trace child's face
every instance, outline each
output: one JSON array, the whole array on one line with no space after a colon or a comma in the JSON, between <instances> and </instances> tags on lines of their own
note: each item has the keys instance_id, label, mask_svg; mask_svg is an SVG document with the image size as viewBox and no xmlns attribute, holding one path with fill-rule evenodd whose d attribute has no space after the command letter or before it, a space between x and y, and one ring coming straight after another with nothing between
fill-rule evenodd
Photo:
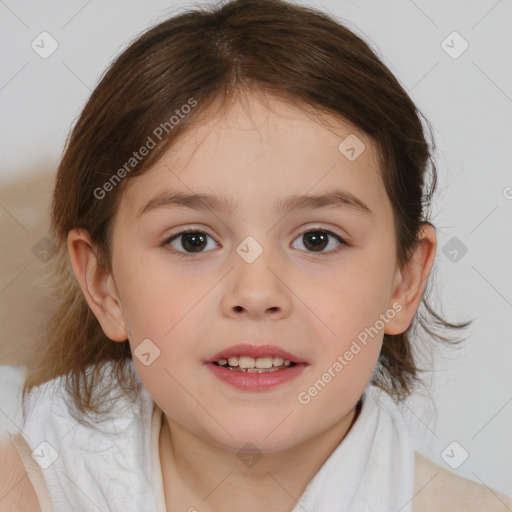
<instances>
[{"instance_id":1,"label":"child's face","mask_svg":"<svg viewBox=\"0 0 512 512\"><path fill-rule=\"evenodd\" d=\"M255 100L250 100L250 113L238 102L228 117L208 121L179 141L150 172L127 182L114 223L112 256L114 292L119 298L121 317L133 350L147 338L144 360L160 355L147 366L134 356L135 365L147 390L167 416L201 437L236 450L249 441L265 452L291 448L346 420L370 379L378 359L384 332L403 331L412 319L392 309L400 274L396 266L392 208L378 173L375 149L368 137L338 120L333 132L298 110L273 99L273 113ZM224 381L208 368L206 361L219 352L239 343L275 345L308 363L292 379L259 391L242 389ZM203 209L161 206L137 215L151 199L169 191L229 198L236 210L232 213ZM277 208L291 196L331 193L341 189L366 203L372 214L345 206L297 208L286 213ZM367 148L352 162L337 147L350 134L356 134ZM166 246L161 243L188 227L204 236L177 237ZM330 230L350 244L342 246L332 234L323 239L321 230ZM261 246L262 252L254 261L248 260ZM402 315L402 330L397 319Z\"/></svg>"}]
</instances>

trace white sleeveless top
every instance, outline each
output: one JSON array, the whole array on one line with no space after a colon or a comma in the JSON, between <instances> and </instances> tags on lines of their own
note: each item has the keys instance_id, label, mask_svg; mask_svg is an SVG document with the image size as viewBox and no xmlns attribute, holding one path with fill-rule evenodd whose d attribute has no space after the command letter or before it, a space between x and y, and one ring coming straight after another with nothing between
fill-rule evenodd
<instances>
[{"instance_id":1,"label":"white sleeveless top","mask_svg":"<svg viewBox=\"0 0 512 512\"><path fill-rule=\"evenodd\" d=\"M112 414L102 422L89 426L78 423L70 414L66 405L62 377L41 385L41 393L34 397L33 407L20 431L11 437L23 461L40 502L41 512L100 511L166 512L159 452L159 435L163 417L162 412L142 385L141 400L134 404L122 397L112 402ZM398 408L389 396L374 386L369 384L364 393L362 407L358 418L344 439L331 454L307 486L292 512L343 512L354 511L361 512L399 510L403 512L411 512L415 466L414 454L406 427Z\"/></svg>"},{"instance_id":2,"label":"white sleeveless top","mask_svg":"<svg viewBox=\"0 0 512 512\"><path fill-rule=\"evenodd\" d=\"M90 426L80 424L71 416L65 401L64 381L62 377L39 386L38 393L30 396L29 413L19 432L11 437L23 461L40 502L41 512L100 511L166 512L159 453L159 435L163 414L143 386L141 390L141 399L135 403L122 396L112 401L111 414L102 416L103 420Z\"/></svg>"}]
</instances>

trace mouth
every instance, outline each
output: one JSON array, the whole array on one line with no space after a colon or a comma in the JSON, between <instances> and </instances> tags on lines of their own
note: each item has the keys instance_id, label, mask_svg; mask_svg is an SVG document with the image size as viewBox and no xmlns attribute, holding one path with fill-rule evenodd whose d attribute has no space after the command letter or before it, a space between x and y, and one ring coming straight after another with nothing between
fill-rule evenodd
<instances>
[{"instance_id":1,"label":"mouth","mask_svg":"<svg viewBox=\"0 0 512 512\"><path fill-rule=\"evenodd\" d=\"M218 353L204 362L207 368L212 371L213 375L222 381L240 390L256 392L270 390L281 384L291 381L298 377L309 364L299 357L276 346L269 345L239 344Z\"/></svg>"}]
</instances>

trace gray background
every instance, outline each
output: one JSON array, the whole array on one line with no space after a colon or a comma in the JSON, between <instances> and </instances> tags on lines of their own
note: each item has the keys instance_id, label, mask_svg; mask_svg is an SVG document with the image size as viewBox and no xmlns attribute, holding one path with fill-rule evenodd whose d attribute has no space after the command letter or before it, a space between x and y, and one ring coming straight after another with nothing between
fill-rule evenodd
<instances>
[{"instance_id":1,"label":"gray background","mask_svg":"<svg viewBox=\"0 0 512 512\"><path fill-rule=\"evenodd\" d=\"M511 39L512 5L511 1L364 1L311 1L302 3L328 10L369 42L394 73L435 128L439 185L432 216L438 235L438 251L434 271L435 291L449 320L458 321L475 318L474 326L467 331L468 340L460 350L439 350L434 371L425 376L433 399L420 394L408 400L404 408L418 450L434 461L459 474L507 494L512 494L512 372L512 342L510 331L512 312L512 227L512 174L510 164L512 105ZM44 272L40 251L45 249L52 182L68 132L107 64L143 29L197 2L144 1L49 1L39 2L0 0L0 101L2 129L0 175L0 226L2 234L0 285L0 364L17 365L31 355L31 345L37 338L42 320L52 309L39 284ZM48 31L60 46L48 59L42 59L30 46L42 31ZM470 46L455 59L443 49L442 42L455 30ZM8 428L16 418L0 404L0 421ZM458 461L464 449L470 456L457 469L447 465ZM447 38L455 53L462 48L460 39ZM3 372L4 379L12 380L11 373Z\"/></svg>"}]
</instances>

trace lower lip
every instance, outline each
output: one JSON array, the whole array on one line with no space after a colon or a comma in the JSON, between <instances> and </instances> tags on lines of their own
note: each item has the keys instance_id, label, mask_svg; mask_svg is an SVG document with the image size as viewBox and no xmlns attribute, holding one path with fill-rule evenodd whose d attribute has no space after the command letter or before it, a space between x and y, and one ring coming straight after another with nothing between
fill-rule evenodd
<instances>
[{"instance_id":1,"label":"lower lip","mask_svg":"<svg viewBox=\"0 0 512 512\"><path fill-rule=\"evenodd\" d=\"M264 373L235 371L218 366L212 363L205 364L218 378L239 389L250 391L263 391L274 387L280 384L293 379L300 375L307 365L304 363L299 363L292 367L271 372Z\"/></svg>"}]
</instances>

